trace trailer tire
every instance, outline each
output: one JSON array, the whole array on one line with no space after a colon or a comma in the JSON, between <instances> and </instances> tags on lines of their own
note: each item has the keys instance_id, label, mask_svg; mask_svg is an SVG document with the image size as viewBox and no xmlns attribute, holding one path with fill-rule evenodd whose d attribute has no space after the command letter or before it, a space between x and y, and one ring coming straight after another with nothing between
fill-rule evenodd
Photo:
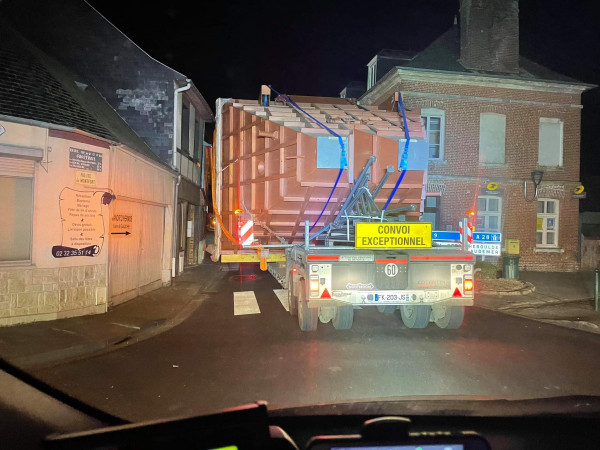
<instances>
[{"instance_id":1,"label":"trailer tire","mask_svg":"<svg viewBox=\"0 0 600 450\"><path fill-rule=\"evenodd\" d=\"M445 314L441 317L436 318L435 322L437 326L443 329L458 329L462 324L464 317L464 306L447 306L445 307L441 307L445 309Z\"/></svg>"},{"instance_id":2,"label":"trailer tire","mask_svg":"<svg viewBox=\"0 0 600 450\"><path fill-rule=\"evenodd\" d=\"M288 277L288 301L289 313L293 316L297 316L298 312L297 307L297 297L298 283L294 282L294 273L290 270Z\"/></svg>"},{"instance_id":3,"label":"trailer tire","mask_svg":"<svg viewBox=\"0 0 600 450\"><path fill-rule=\"evenodd\" d=\"M297 284L298 288L297 303L297 313L299 325L302 331L313 331L317 329L318 321L318 308L309 308L305 292L305 284L302 278Z\"/></svg>"},{"instance_id":4,"label":"trailer tire","mask_svg":"<svg viewBox=\"0 0 600 450\"><path fill-rule=\"evenodd\" d=\"M411 328L420 329L425 328L428 324L430 319L431 311L431 306L427 305L401 305L400 309L401 313L401 317L404 324L407 328Z\"/></svg>"},{"instance_id":5,"label":"trailer tire","mask_svg":"<svg viewBox=\"0 0 600 450\"><path fill-rule=\"evenodd\" d=\"M380 313L387 314L393 314L397 308L397 306L395 305L379 305L378 304L377 309Z\"/></svg>"},{"instance_id":6,"label":"trailer tire","mask_svg":"<svg viewBox=\"0 0 600 450\"><path fill-rule=\"evenodd\" d=\"M351 329L353 324L354 310L353 305L343 305L335 308L335 312L331 322L336 330L344 330Z\"/></svg>"}]
</instances>

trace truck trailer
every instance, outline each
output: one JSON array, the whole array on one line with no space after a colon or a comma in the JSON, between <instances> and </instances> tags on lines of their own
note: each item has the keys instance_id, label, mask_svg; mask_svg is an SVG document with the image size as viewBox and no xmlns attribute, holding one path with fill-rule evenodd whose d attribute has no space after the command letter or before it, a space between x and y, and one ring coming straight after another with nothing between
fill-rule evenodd
<instances>
[{"instance_id":1,"label":"truck trailer","mask_svg":"<svg viewBox=\"0 0 600 450\"><path fill-rule=\"evenodd\" d=\"M302 331L316 330L319 322L331 322L336 329L351 329L356 309L372 307L385 314L395 313L398 308L404 325L409 328L424 328L432 321L441 328L454 329L462 325L465 307L474 303L474 255L466 249L469 229L466 218L461 233L438 233L453 237L440 242L432 237L437 234L422 218L426 193L429 146L419 110L405 111L400 93L396 93L396 101L387 109L359 104L353 99L291 96L277 93L275 100L271 101L271 88L263 86L259 100L218 99L213 156L211 162L214 211L217 222L212 259L227 264L256 261L287 289L289 312L296 317Z\"/></svg>"}]
</instances>

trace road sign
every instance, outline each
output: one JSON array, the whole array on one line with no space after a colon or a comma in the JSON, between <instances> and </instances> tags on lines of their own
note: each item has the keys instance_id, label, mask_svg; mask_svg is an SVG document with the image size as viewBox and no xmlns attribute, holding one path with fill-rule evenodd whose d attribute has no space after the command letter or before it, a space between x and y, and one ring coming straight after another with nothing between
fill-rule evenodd
<instances>
[{"instance_id":1,"label":"road sign","mask_svg":"<svg viewBox=\"0 0 600 450\"><path fill-rule=\"evenodd\" d=\"M356 243L356 248L430 248L432 235L431 230L431 223L419 222L409 222L397 223L357 223L355 227Z\"/></svg>"},{"instance_id":2,"label":"road sign","mask_svg":"<svg viewBox=\"0 0 600 450\"><path fill-rule=\"evenodd\" d=\"M501 243L487 243L475 242L469 245L469 251L476 255L485 256L501 256Z\"/></svg>"},{"instance_id":3,"label":"road sign","mask_svg":"<svg viewBox=\"0 0 600 450\"><path fill-rule=\"evenodd\" d=\"M500 243L502 237L501 233L492 233L478 232L474 232L473 235L473 241L484 242L495 242Z\"/></svg>"},{"instance_id":4,"label":"road sign","mask_svg":"<svg viewBox=\"0 0 600 450\"><path fill-rule=\"evenodd\" d=\"M432 231L432 239L434 240L451 241L460 241L461 237L460 232L456 231Z\"/></svg>"}]
</instances>

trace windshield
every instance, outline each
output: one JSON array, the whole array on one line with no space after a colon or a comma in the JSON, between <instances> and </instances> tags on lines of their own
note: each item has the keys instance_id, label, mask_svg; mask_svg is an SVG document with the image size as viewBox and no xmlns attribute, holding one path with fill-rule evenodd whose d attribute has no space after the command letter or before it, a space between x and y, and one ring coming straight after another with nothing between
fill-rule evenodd
<instances>
[{"instance_id":1,"label":"windshield","mask_svg":"<svg viewBox=\"0 0 600 450\"><path fill-rule=\"evenodd\" d=\"M1 3L0 131L0 357L74 397L111 414L134 421L211 412L263 399L274 409L337 403L436 401L428 412L457 411L460 401L543 399L579 395L599 395L600 314L598 310L598 209L595 183L600 47L598 22L584 6L574 4L555 18L546 2L489 1L483 9L468 1L439 1L314 5L232 1L194 11L197 5L169 4L156 9L137 1L118 6L90 0L51 4L8 0ZM548 402L546 412L561 412L560 407Z\"/></svg>"}]
</instances>

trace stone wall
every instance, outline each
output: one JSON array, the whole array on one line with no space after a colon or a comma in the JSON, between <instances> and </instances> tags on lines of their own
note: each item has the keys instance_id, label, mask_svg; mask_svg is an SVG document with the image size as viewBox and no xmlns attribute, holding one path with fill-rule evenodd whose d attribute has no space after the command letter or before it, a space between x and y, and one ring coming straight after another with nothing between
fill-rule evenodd
<instances>
[{"instance_id":1,"label":"stone wall","mask_svg":"<svg viewBox=\"0 0 600 450\"><path fill-rule=\"evenodd\" d=\"M45 320L51 320L81 315L105 312L107 303L107 276L106 265L102 264L92 265L56 268L44 268L22 267L0 268L0 326L12 325Z\"/></svg>"}]
</instances>

